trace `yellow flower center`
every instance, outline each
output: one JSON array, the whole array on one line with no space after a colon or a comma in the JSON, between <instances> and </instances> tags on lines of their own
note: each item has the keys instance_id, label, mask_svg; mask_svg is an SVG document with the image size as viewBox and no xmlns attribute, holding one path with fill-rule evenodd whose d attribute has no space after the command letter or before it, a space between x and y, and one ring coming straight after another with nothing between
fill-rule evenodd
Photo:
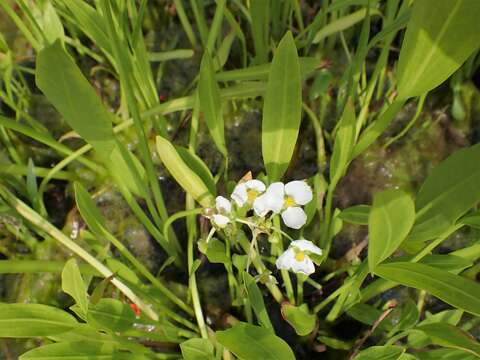
<instances>
[{"instance_id":1,"label":"yellow flower center","mask_svg":"<svg viewBox=\"0 0 480 360\"><path fill-rule=\"evenodd\" d=\"M296 202L295 201L292 197L288 196L287 196L284 201L285 208L286 207L291 207L296 206Z\"/></svg>"},{"instance_id":2,"label":"yellow flower center","mask_svg":"<svg viewBox=\"0 0 480 360\"><path fill-rule=\"evenodd\" d=\"M302 262L305 258L306 254L302 251L298 251L295 255L295 259L299 262Z\"/></svg>"},{"instance_id":3,"label":"yellow flower center","mask_svg":"<svg viewBox=\"0 0 480 360\"><path fill-rule=\"evenodd\" d=\"M247 191L247 196L248 202L252 203L257 197L258 196L258 192L256 190L250 189L248 190Z\"/></svg>"}]
</instances>

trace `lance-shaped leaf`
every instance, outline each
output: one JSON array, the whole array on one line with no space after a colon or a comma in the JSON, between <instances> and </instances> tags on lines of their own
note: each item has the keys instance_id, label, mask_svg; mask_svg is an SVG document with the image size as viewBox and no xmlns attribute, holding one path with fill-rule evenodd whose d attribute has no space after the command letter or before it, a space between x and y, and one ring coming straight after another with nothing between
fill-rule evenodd
<instances>
[{"instance_id":1,"label":"lance-shaped leaf","mask_svg":"<svg viewBox=\"0 0 480 360\"><path fill-rule=\"evenodd\" d=\"M198 87L200 105L200 109L203 113L205 121L209 130L211 136L220 152L225 156L227 156L227 151L225 143L224 130L224 123L222 109L222 104L219 87L215 79L212 60L209 53L205 52L202 59L199 78Z\"/></svg>"},{"instance_id":2,"label":"lance-shaped leaf","mask_svg":"<svg viewBox=\"0 0 480 360\"><path fill-rule=\"evenodd\" d=\"M73 129L78 134L94 148L105 166L116 181L123 184L136 194L144 196L144 190L135 179L143 177L145 171L138 161L127 160L134 163L134 166L129 166L119 145L116 141L112 126L112 116L103 105L97 94L69 54L65 50L57 40L54 44L46 47L38 53L36 68L36 83L48 99Z\"/></svg>"},{"instance_id":3,"label":"lance-shaped leaf","mask_svg":"<svg viewBox=\"0 0 480 360\"><path fill-rule=\"evenodd\" d=\"M480 145L475 145L470 148L459 150L445 160L432 171L422 185L416 198L416 208L417 214L415 224L409 237L408 241L426 241L437 236L454 224L456 220L464 214L480 200L480 169L478 165L480 160Z\"/></svg>"},{"instance_id":4,"label":"lance-shaped leaf","mask_svg":"<svg viewBox=\"0 0 480 360\"><path fill-rule=\"evenodd\" d=\"M412 13L401 49L398 67L398 99L404 99L420 95L433 89L443 82L460 67L463 63L480 45L480 22L477 17L480 12L480 0L459 0L451 1L423 0L413 2Z\"/></svg>"},{"instance_id":5,"label":"lance-shaped leaf","mask_svg":"<svg viewBox=\"0 0 480 360\"><path fill-rule=\"evenodd\" d=\"M423 290L437 297L446 303L475 315L480 316L480 285L473 281L464 277L430 266L424 264L407 262L393 262L382 264L376 267L375 272L377 275L388 280L407 286Z\"/></svg>"},{"instance_id":6,"label":"lance-shaped leaf","mask_svg":"<svg viewBox=\"0 0 480 360\"><path fill-rule=\"evenodd\" d=\"M86 287L78 266L76 260L72 258L66 263L64 268L62 272L62 290L66 293L70 295L74 299L80 310L80 315L85 319L88 308L88 296Z\"/></svg>"},{"instance_id":7,"label":"lance-shaped leaf","mask_svg":"<svg viewBox=\"0 0 480 360\"><path fill-rule=\"evenodd\" d=\"M157 151L162 161L166 168L183 189L204 207L210 207L213 203L213 196L208 187L201 178L196 173L182 158L172 143L166 139L158 135L156 139Z\"/></svg>"},{"instance_id":8,"label":"lance-shaped leaf","mask_svg":"<svg viewBox=\"0 0 480 360\"><path fill-rule=\"evenodd\" d=\"M381 192L375 195L368 222L369 234L368 261L370 271L373 272L376 266L391 255L402 243L411 229L414 222L415 214L414 203L409 195L400 190L393 189Z\"/></svg>"},{"instance_id":9,"label":"lance-shaped leaf","mask_svg":"<svg viewBox=\"0 0 480 360\"><path fill-rule=\"evenodd\" d=\"M288 32L280 42L274 55L270 69L266 93L264 101L262 127L262 148L263 160L269 177L272 182L280 180L288 167L296 144L301 120L302 92L299 60L292 34Z\"/></svg>"}]
</instances>

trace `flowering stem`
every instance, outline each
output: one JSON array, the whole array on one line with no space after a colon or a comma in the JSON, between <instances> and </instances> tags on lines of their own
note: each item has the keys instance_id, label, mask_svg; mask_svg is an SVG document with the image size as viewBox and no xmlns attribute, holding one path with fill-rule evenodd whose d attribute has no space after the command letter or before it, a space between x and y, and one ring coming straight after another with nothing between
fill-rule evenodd
<instances>
[{"instance_id":1,"label":"flowering stem","mask_svg":"<svg viewBox=\"0 0 480 360\"><path fill-rule=\"evenodd\" d=\"M208 333L202 310L200 300L200 298L197 286L194 268L194 260L193 241L197 234L196 226L195 221L195 217L189 216L187 218L188 240L187 258L188 263L189 281L189 287L192 299L195 316L202 338L208 339ZM187 195L186 204L189 209L194 208L194 202L190 195ZM213 236L215 230L213 227L209 234L209 237Z\"/></svg>"},{"instance_id":2,"label":"flowering stem","mask_svg":"<svg viewBox=\"0 0 480 360\"><path fill-rule=\"evenodd\" d=\"M263 263L259 255L254 248L251 254L251 260L256 270L259 274L263 274L267 269ZM265 285L270 292L274 298L278 303L283 303L284 297L282 293L276 284L272 282L267 282ZM250 250L250 244L247 239L247 237L240 237L239 242L244 251L248 254Z\"/></svg>"},{"instance_id":3,"label":"flowering stem","mask_svg":"<svg viewBox=\"0 0 480 360\"><path fill-rule=\"evenodd\" d=\"M295 304L295 297L294 293L293 288L288 270L282 269L281 272L282 277L285 287L289 301L293 304ZM283 240L281 236L279 236L279 239L277 243L273 245L274 249L278 253L275 255L280 256L283 252L284 251L283 244ZM279 219L280 218L276 217L273 220L276 227L280 227Z\"/></svg>"}]
</instances>

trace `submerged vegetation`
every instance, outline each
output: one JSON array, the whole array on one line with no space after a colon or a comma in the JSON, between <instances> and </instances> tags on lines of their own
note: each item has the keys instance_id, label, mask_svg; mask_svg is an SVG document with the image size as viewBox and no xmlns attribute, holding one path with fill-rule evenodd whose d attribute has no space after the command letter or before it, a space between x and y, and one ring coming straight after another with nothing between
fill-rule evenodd
<instances>
[{"instance_id":1,"label":"submerged vegetation","mask_svg":"<svg viewBox=\"0 0 480 360\"><path fill-rule=\"evenodd\" d=\"M469 0L0 0L0 358L11 359L313 359L466 360L479 358L480 286L477 281L480 255L480 144L480 1Z\"/></svg>"}]
</instances>

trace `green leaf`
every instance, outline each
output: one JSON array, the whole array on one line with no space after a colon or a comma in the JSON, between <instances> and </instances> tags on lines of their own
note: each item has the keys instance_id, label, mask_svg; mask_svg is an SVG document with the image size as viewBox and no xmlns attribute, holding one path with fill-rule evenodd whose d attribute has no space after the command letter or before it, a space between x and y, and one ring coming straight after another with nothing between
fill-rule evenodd
<instances>
[{"instance_id":1,"label":"green leaf","mask_svg":"<svg viewBox=\"0 0 480 360\"><path fill-rule=\"evenodd\" d=\"M397 346L372 346L358 353L354 360L397 360L403 354L405 350L401 347Z\"/></svg>"},{"instance_id":2,"label":"green leaf","mask_svg":"<svg viewBox=\"0 0 480 360\"><path fill-rule=\"evenodd\" d=\"M406 237L413 225L415 216L414 202L409 195L400 190L390 189L379 193L375 195L368 222L369 234L368 261L370 271L373 272L376 266L386 259L399 247Z\"/></svg>"},{"instance_id":3,"label":"green leaf","mask_svg":"<svg viewBox=\"0 0 480 360\"><path fill-rule=\"evenodd\" d=\"M355 110L352 102L348 101L346 105L338 126L338 129L335 138L334 146L331 160L330 161L330 177L331 183L336 184L345 172L350 160L352 150L354 145L355 137L355 127L356 121Z\"/></svg>"},{"instance_id":4,"label":"green leaf","mask_svg":"<svg viewBox=\"0 0 480 360\"><path fill-rule=\"evenodd\" d=\"M416 206L417 214L415 224L409 237L408 241L425 241L434 238L450 227L461 216L480 200L480 168L478 164L480 160L480 143L471 147L457 151L433 169L421 187L416 198Z\"/></svg>"},{"instance_id":5,"label":"green leaf","mask_svg":"<svg viewBox=\"0 0 480 360\"><path fill-rule=\"evenodd\" d=\"M138 167L134 170L141 170L141 173L131 170L123 157L122 151L116 141L112 127L112 116L107 110L88 81L84 76L69 54L64 50L60 42L56 41L55 43L44 48L37 56L36 73L36 83L39 88L72 128L77 133L94 148L109 171L116 181L124 184L137 195L141 195L143 191L136 178L144 178L144 171L142 167Z\"/></svg>"},{"instance_id":6,"label":"green leaf","mask_svg":"<svg viewBox=\"0 0 480 360\"><path fill-rule=\"evenodd\" d=\"M374 272L379 276L388 280L393 281L406 286L424 290L445 302L453 306L471 313L475 315L480 315L480 285L472 280L450 273L446 271L423 264L406 262L394 262L378 265Z\"/></svg>"},{"instance_id":7,"label":"green leaf","mask_svg":"<svg viewBox=\"0 0 480 360\"><path fill-rule=\"evenodd\" d=\"M368 221L371 208L369 205L356 205L345 209L339 214L339 218L349 223L360 225L368 225Z\"/></svg>"},{"instance_id":8,"label":"green leaf","mask_svg":"<svg viewBox=\"0 0 480 360\"><path fill-rule=\"evenodd\" d=\"M416 327L416 329L424 332L427 336L431 338L434 344L447 347L463 350L479 357L480 357L480 344L468 333L452 325L444 323L437 323L433 324L429 324Z\"/></svg>"},{"instance_id":9,"label":"green leaf","mask_svg":"<svg viewBox=\"0 0 480 360\"><path fill-rule=\"evenodd\" d=\"M478 13L480 13L480 2L476 0L464 0L448 1L424 0L413 2L411 18L408 24L401 50L398 65L398 99L404 99L420 95L433 89L443 82L460 67L467 58L480 46Z\"/></svg>"},{"instance_id":10,"label":"green leaf","mask_svg":"<svg viewBox=\"0 0 480 360\"><path fill-rule=\"evenodd\" d=\"M305 336L311 333L315 327L316 323L316 318L315 314L310 313L306 304L297 307L288 303L284 303L281 308L281 312L284 319L294 328L296 333L301 336Z\"/></svg>"},{"instance_id":11,"label":"green leaf","mask_svg":"<svg viewBox=\"0 0 480 360\"><path fill-rule=\"evenodd\" d=\"M238 322L230 329L223 331L217 331L216 336L219 343L238 357L245 360L255 360L259 359L268 360L294 360L295 357L291 349L286 342L275 335L268 329L242 322Z\"/></svg>"},{"instance_id":12,"label":"green leaf","mask_svg":"<svg viewBox=\"0 0 480 360\"><path fill-rule=\"evenodd\" d=\"M66 263L64 268L62 272L62 290L73 298L78 306L81 312L82 318L85 318L87 313L88 307L88 298L87 289L84 282L77 264L76 260L72 258Z\"/></svg>"},{"instance_id":13,"label":"green leaf","mask_svg":"<svg viewBox=\"0 0 480 360\"><path fill-rule=\"evenodd\" d=\"M226 251L225 244L221 241L213 237L208 243L204 242L199 242L199 250L207 256L209 262L214 263L221 263L225 264L230 262L230 259L226 255Z\"/></svg>"},{"instance_id":14,"label":"green leaf","mask_svg":"<svg viewBox=\"0 0 480 360\"><path fill-rule=\"evenodd\" d=\"M202 59L198 84L198 91L200 103L200 109L203 113L205 121L209 130L211 136L220 152L226 157L227 153L224 134L224 123L222 109L222 105L219 88L215 78L213 64L209 53L205 52Z\"/></svg>"},{"instance_id":15,"label":"green leaf","mask_svg":"<svg viewBox=\"0 0 480 360\"><path fill-rule=\"evenodd\" d=\"M315 36L313 40L314 44L318 43L324 39L329 36L345 30L351 27L364 19L367 13L367 9L364 8L334 20L330 22L325 26L320 29ZM380 12L376 9L370 8L370 16L375 15L380 15Z\"/></svg>"},{"instance_id":16,"label":"green leaf","mask_svg":"<svg viewBox=\"0 0 480 360\"><path fill-rule=\"evenodd\" d=\"M107 258L106 263L107 267L117 276L127 281L128 283L140 286L142 284L135 272L124 263L114 258Z\"/></svg>"},{"instance_id":17,"label":"green leaf","mask_svg":"<svg viewBox=\"0 0 480 360\"><path fill-rule=\"evenodd\" d=\"M262 132L262 149L263 159L270 181L274 182L280 180L288 167L293 154L298 135L301 120L302 92L299 61L296 47L291 32L287 32L280 42L274 55L270 69L263 109Z\"/></svg>"},{"instance_id":18,"label":"green leaf","mask_svg":"<svg viewBox=\"0 0 480 360\"><path fill-rule=\"evenodd\" d=\"M10 304L0 303L0 337L22 338L27 337L48 336L57 334L68 331L77 326L78 324L74 317L68 313L54 307L38 304L26 304L18 303Z\"/></svg>"},{"instance_id":19,"label":"green leaf","mask_svg":"<svg viewBox=\"0 0 480 360\"><path fill-rule=\"evenodd\" d=\"M416 355L419 360L476 360L479 358L476 356L461 350L451 349L437 349L432 351L424 352L417 352Z\"/></svg>"},{"instance_id":20,"label":"green leaf","mask_svg":"<svg viewBox=\"0 0 480 360\"><path fill-rule=\"evenodd\" d=\"M95 204L90 195L83 185L78 182L74 182L75 200L80 213L83 219L86 223L89 229L95 234L103 234L105 229L105 224L103 216L98 209Z\"/></svg>"},{"instance_id":21,"label":"green leaf","mask_svg":"<svg viewBox=\"0 0 480 360\"><path fill-rule=\"evenodd\" d=\"M76 342L64 342L46 345L29 351L20 356L18 360L50 360L54 359L71 360L90 360L94 359L109 360L146 360L146 356L122 352L121 353L117 351L117 347L109 343L105 343L82 341Z\"/></svg>"},{"instance_id":22,"label":"green leaf","mask_svg":"<svg viewBox=\"0 0 480 360\"><path fill-rule=\"evenodd\" d=\"M131 308L126 304L118 300L103 298L99 302L88 309L87 318L88 323L100 329L104 329L113 331L120 332L130 329L132 327L135 320L135 315Z\"/></svg>"},{"instance_id":23,"label":"green leaf","mask_svg":"<svg viewBox=\"0 0 480 360\"><path fill-rule=\"evenodd\" d=\"M175 148L182 159L188 167L193 170L194 173L199 176L204 183L208 188L211 194L214 196L216 195L216 186L215 181L209 169L205 163L195 154L189 150L183 147L177 146Z\"/></svg>"},{"instance_id":24,"label":"green leaf","mask_svg":"<svg viewBox=\"0 0 480 360\"><path fill-rule=\"evenodd\" d=\"M161 136L157 136L156 141L157 151L163 163L169 172L185 191L191 195L195 200L205 207L210 207L213 203L213 196L206 185L195 171L185 163L171 142Z\"/></svg>"},{"instance_id":25,"label":"green leaf","mask_svg":"<svg viewBox=\"0 0 480 360\"><path fill-rule=\"evenodd\" d=\"M425 320L421 321L418 325L419 326L431 324L444 323L452 325L457 325L462 317L464 311L460 310L445 310L437 313L433 315L427 312ZM408 335L408 346L418 349L422 348L430 344L431 342L430 338L421 331L411 331Z\"/></svg>"},{"instance_id":26,"label":"green leaf","mask_svg":"<svg viewBox=\"0 0 480 360\"><path fill-rule=\"evenodd\" d=\"M273 331L273 327L270 320L264 301L263 296L255 280L251 275L246 272L242 272L246 292L251 305L254 311L258 321L260 325L264 327Z\"/></svg>"},{"instance_id":27,"label":"green leaf","mask_svg":"<svg viewBox=\"0 0 480 360\"><path fill-rule=\"evenodd\" d=\"M214 354L214 348L212 344L208 339L196 338L192 338L180 344L181 351L182 353L183 359L188 360L211 360L215 359Z\"/></svg>"}]
</instances>

